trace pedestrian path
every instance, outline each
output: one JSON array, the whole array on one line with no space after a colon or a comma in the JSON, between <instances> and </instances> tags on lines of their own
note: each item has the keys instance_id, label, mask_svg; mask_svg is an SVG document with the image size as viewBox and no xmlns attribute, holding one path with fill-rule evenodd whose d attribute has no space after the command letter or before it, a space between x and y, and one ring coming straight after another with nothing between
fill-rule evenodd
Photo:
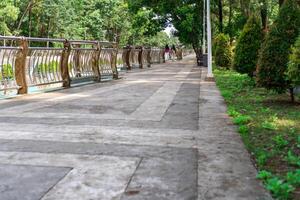
<instances>
[{"instance_id":1,"label":"pedestrian path","mask_svg":"<svg viewBox=\"0 0 300 200\"><path fill-rule=\"evenodd\" d=\"M250 158L235 128L226 114L226 106L214 82L205 82L206 69L195 66L194 57L190 56L181 61L155 65L148 69L135 69L123 75L123 79L102 83L97 83L48 93L29 95L0 101L0 200L164 200L256 200L270 199L268 194L256 179L256 171L251 163Z\"/></svg>"}]
</instances>

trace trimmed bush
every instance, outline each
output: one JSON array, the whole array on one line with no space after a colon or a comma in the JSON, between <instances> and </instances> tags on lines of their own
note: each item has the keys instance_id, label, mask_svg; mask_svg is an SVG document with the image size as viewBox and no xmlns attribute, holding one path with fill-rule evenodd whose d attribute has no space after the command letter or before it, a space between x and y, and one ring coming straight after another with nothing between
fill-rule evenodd
<instances>
[{"instance_id":1,"label":"trimmed bush","mask_svg":"<svg viewBox=\"0 0 300 200\"><path fill-rule=\"evenodd\" d=\"M230 41L229 36L224 34L219 34L215 37L214 42L214 49L215 63L216 65L221 67L228 68L231 66L232 52L231 53Z\"/></svg>"},{"instance_id":2,"label":"trimmed bush","mask_svg":"<svg viewBox=\"0 0 300 200\"><path fill-rule=\"evenodd\" d=\"M287 67L289 59L290 49L291 45L294 44L299 33L300 21L300 10L299 6L295 0L286 0L280 9L279 14L273 25L270 30L262 46L261 51L259 57L257 69L257 83L262 86L268 89L274 90L280 93L284 92L289 88L292 94L291 84L286 75ZM292 95L292 99L293 101L293 95Z\"/></svg>"},{"instance_id":3,"label":"trimmed bush","mask_svg":"<svg viewBox=\"0 0 300 200\"><path fill-rule=\"evenodd\" d=\"M258 17L253 15L248 20L244 27L242 32L237 42L233 63L233 68L237 71L241 73L247 73L251 78L256 69L256 62L257 64L259 50L263 39L263 34L260 21Z\"/></svg>"},{"instance_id":4,"label":"trimmed bush","mask_svg":"<svg viewBox=\"0 0 300 200\"><path fill-rule=\"evenodd\" d=\"M288 67L287 74L288 77L291 82L293 87L298 86L300 85L300 36L298 36L298 38L295 44L292 49L292 53L290 54Z\"/></svg>"}]
</instances>

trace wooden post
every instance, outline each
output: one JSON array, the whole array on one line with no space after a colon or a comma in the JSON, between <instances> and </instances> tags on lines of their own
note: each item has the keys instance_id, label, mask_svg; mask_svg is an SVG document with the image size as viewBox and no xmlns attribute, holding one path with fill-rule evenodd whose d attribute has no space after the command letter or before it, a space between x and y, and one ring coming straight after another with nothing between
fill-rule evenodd
<instances>
[{"instance_id":1,"label":"wooden post","mask_svg":"<svg viewBox=\"0 0 300 200\"><path fill-rule=\"evenodd\" d=\"M17 53L15 63L15 76L17 85L21 87L18 90L18 94L27 94L28 92L28 88L26 80L26 61L28 53L28 41L24 39L23 38L20 42L20 44L21 50Z\"/></svg>"},{"instance_id":2,"label":"wooden post","mask_svg":"<svg viewBox=\"0 0 300 200\"><path fill-rule=\"evenodd\" d=\"M147 67L150 68L151 66L151 47L148 47L146 57L147 63Z\"/></svg>"},{"instance_id":3,"label":"wooden post","mask_svg":"<svg viewBox=\"0 0 300 200\"><path fill-rule=\"evenodd\" d=\"M76 75L74 76L78 77L81 77L81 73L80 60L80 51L79 49L75 49L75 52L73 57L74 61L75 68L76 72L75 71ZM75 46L77 47L75 48L79 48L82 46L79 44Z\"/></svg>"},{"instance_id":4,"label":"wooden post","mask_svg":"<svg viewBox=\"0 0 300 200\"><path fill-rule=\"evenodd\" d=\"M164 49L161 49L160 56L161 59L162 57L162 62L165 63L166 62L165 59L165 53Z\"/></svg>"},{"instance_id":5,"label":"wooden post","mask_svg":"<svg viewBox=\"0 0 300 200\"><path fill-rule=\"evenodd\" d=\"M144 52L143 47L138 47L139 51L140 50L138 54L138 60L139 68L142 69L143 67L143 50Z\"/></svg>"},{"instance_id":6,"label":"wooden post","mask_svg":"<svg viewBox=\"0 0 300 200\"><path fill-rule=\"evenodd\" d=\"M114 44L113 47L113 49L111 53L111 66L113 73L113 77L114 79L118 79L119 78L118 74L117 65L117 52L118 54L117 44Z\"/></svg>"},{"instance_id":7,"label":"wooden post","mask_svg":"<svg viewBox=\"0 0 300 200\"><path fill-rule=\"evenodd\" d=\"M127 70L131 70L130 57L131 47L129 46L127 46L123 48L123 57L122 55L123 59L123 63L125 63L127 68Z\"/></svg>"},{"instance_id":8,"label":"wooden post","mask_svg":"<svg viewBox=\"0 0 300 200\"><path fill-rule=\"evenodd\" d=\"M101 81L101 77L100 68L98 67L102 67L100 65L100 60L101 48L99 44L97 44L97 49L93 52L92 59L92 66L93 72L95 76L95 77L94 81L99 82Z\"/></svg>"},{"instance_id":9,"label":"wooden post","mask_svg":"<svg viewBox=\"0 0 300 200\"><path fill-rule=\"evenodd\" d=\"M71 49L70 44L67 40L64 43L64 49L62 53L60 65L61 76L63 81L63 87L68 88L70 87L71 81L70 77L69 72L68 62Z\"/></svg>"}]
</instances>

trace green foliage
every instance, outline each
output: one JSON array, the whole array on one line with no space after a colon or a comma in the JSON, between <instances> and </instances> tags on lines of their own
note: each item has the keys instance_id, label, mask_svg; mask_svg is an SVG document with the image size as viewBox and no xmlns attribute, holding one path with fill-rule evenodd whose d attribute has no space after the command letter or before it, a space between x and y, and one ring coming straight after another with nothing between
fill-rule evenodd
<instances>
[{"instance_id":1,"label":"green foliage","mask_svg":"<svg viewBox=\"0 0 300 200\"><path fill-rule=\"evenodd\" d=\"M290 181L284 182L286 181L282 180L275 176L271 173L267 171L263 170L262 172L261 170L257 176L257 178L261 179L266 184L266 188L270 191L271 191L275 198L281 200L287 200L291 197L291 193L296 189L291 185L295 182L291 182L291 181L295 181L295 177L293 173L292 177L290 174Z\"/></svg>"},{"instance_id":2,"label":"green foliage","mask_svg":"<svg viewBox=\"0 0 300 200\"><path fill-rule=\"evenodd\" d=\"M295 189L293 186L287 183L284 183L283 181L276 177L268 179L267 178L266 184L266 188L270 191L271 191L274 196L278 199L281 200L285 200L289 199L289 198L291 194Z\"/></svg>"},{"instance_id":3,"label":"green foliage","mask_svg":"<svg viewBox=\"0 0 300 200\"><path fill-rule=\"evenodd\" d=\"M1 0L0 3L0 35L9 35L13 34L10 32L13 31L9 28L9 24L13 22L17 19L19 13L19 9L18 8L14 6L14 1L12 0Z\"/></svg>"},{"instance_id":4,"label":"green foliage","mask_svg":"<svg viewBox=\"0 0 300 200\"><path fill-rule=\"evenodd\" d=\"M265 165L269 157L268 153L264 151L258 151L256 154L256 161L259 167L261 167Z\"/></svg>"},{"instance_id":5,"label":"green foliage","mask_svg":"<svg viewBox=\"0 0 300 200\"><path fill-rule=\"evenodd\" d=\"M242 115L235 117L233 120L234 123L238 125L243 125L249 123L251 121L251 117L249 116Z\"/></svg>"},{"instance_id":6,"label":"green foliage","mask_svg":"<svg viewBox=\"0 0 300 200\"><path fill-rule=\"evenodd\" d=\"M287 140L286 141L282 135L277 135L272 138L272 139L275 143L276 148L281 149L287 146L289 143Z\"/></svg>"},{"instance_id":7,"label":"green foliage","mask_svg":"<svg viewBox=\"0 0 300 200\"><path fill-rule=\"evenodd\" d=\"M258 178L265 181L269 179L273 176L272 173L269 172L265 170L263 170L259 172L257 176L257 178Z\"/></svg>"},{"instance_id":8,"label":"green foliage","mask_svg":"<svg viewBox=\"0 0 300 200\"><path fill-rule=\"evenodd\" d=\"M239 130L238 128L239 133L243 135L248 134L249 130L249 129L246 125L243 125L239 126Z\"/></svg>"},{"instance_id":9,"label":"green foliage","mask_svg":"<svg viewBox=\"0 0 300 200\"><path fill-rule=\"evenodd\" d=\"M8 64L4 64L0 69L0 80L7 79L12 79L14 76L14 74L13 70L12 65Z\"/></svg>"},{"instance_id":10,"label":"green foliage","mask_svg":"<svg viewBox=\"0 0 300 200\"><path fill-rule=\"evenodd\" d=\"M300 84L300 36L298 36L298 38L295 44L292 49L292 52L289 57L289 61L287 73L288 79L292 82L292 86L299 86Z\"/></svg>"},{"instance_id":11,"label":"green foliage","mask_svg":"<svg viewBox=\"0 0 300 200\"><path fill-rule=\"evenodd\" d=\"M289 164L294 165L300 167L300 157L293 154L291 150L289 151L288 152L286 159L287 160Z\"/></svg>"},{"instance_id":12,"label":"green foliage","mask_svg":"<svg viewBox=\"0 0 300 200\"><path fill-rule=\"evenodd\" d=\"M278 94L275 92L271 92L263 88L255 87L252 78L245 74L241 74L235 71L215 68L214 73L217 85L221 91L222 95L227 94L224 96L228 109L228 114L233 117L234 121L239 124L238 130L247 148L253 156L257 165L258 169L263 171L257 176L264 181L265 186L272 192L274 199L287 199L298 195L299 187L298 189L299 171L297 174L300 164L300 158L298 149L300 145L300 138L299 134L300 128L300 106L291 104L276 103L277 99L281 100L286 98L287 94ZM244 116L249 116L252 120L246 121Z\"/></svg>"},{"instance_id":13,"label":"green foliage","mask_svg":"<svg viewBox=\"0 0 300 200\"><path fill-rule=\"evenodd\" d=\"M280 10L279 15L270 30L262 46L261 52L259 56L257 72L257 80L258 84L267 88L267 89L271 89L281 93L287 89L291 87L290 83L285 75L287 67L288 61L288 57L290 53L290 47L295 41L299 33L300 21L300 9L298 3L294 0L286 0L282 6Z\"/></svg>"},{"instance_id":14,"label":"green foliage","mask_svg":"<svg viewBox=\"0 0 300 200\"><path fill-rule=\"evenodd\" d=\"M40 64L37 69L37 72L40 73L49 73L58 72L59 70L58 62L54 61L51 62L46 64L47 63L43 64Z\"/></svg>"},{"instance_id":15,"label":"green foliage","mask_svg":"<svg viewBox=\"0 0 300 200\"><path fill-rule=\"evenodd\" d=\"M202 0L192 0L188 1L176 0L171 1L167 0L159 0L161 1L153 0L129 0L129 7L132 12L137 12L140 8L147 9L151 9L156 15L153 19L157 21L157 24L161 24L166 27L172 24L175 28L174 36L178 37L181 42L188 45L192 45L195 50L201 48L202 32L202 18L203 16L201 10L202 10L203 2Z\"/></svg>"},{"instance_id":16,"label":"green foliage","mask_svg":"<svg viewBox=\"0 0 300 200\"><path fill-rule=\"evenodd\" d=\"M295 187L300 187L300 169L299 169L294 172L288 172L286 177L287 181L288 182Z\"/></svg>"},{"instance_id":17,"label":"green foliage","mask_svg":"<svg viewBox=\"0 0 300 200\"><path fill-rule=\"evenodd\" d=\"M228 68L231 66L232 54L231 48L230 45L229 36L224 34L218 34L214 39L214 49L215 63L216 65L221 67Z\"/></svg>"},{"instance_id":18,"label":"green foliage","mask_svg":"<svg viewBox=\"0 0 300 200\"><path fill-rule=\"evenodd\" d=\"M233 68L237 71L241 73L246 73L250 76L252 77L254 72L256 68L256 63L258 58L258 54L261 44L263 37L263 35L261 25L259 19L254 15L248 19L248 20L239 38L235 49L235 53L233 63Z\"/></svg>"},{"instance_id":19,"label":"green foliage","mask_svg":"<svg viewBox=\"0 0 300 200\"><path fill-rule=\"evenodd\" d=\"M262 126L264 129L271 130L276 130L276 126L273 122L267 121L263 121Z\"/></svg>"}]
</instances>

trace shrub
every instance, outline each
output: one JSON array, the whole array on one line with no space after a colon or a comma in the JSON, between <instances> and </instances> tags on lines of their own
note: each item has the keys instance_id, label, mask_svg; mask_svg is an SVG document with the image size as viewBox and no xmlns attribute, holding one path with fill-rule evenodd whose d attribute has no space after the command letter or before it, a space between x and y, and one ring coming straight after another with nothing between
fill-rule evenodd
<instances>
[{"instance_id":1,"label":"shrub","mask_svg":"<svg viewBox=\"0 0 300 200\"><path fill-rule=\"evenodd\" d=\"M261 51L259 57L257 69L257 83L262 86L268 89L274 90L280 93L284 92L292 87L286 76L286 73L288 61L288 57L290 53L290 49L291 45L295 43L296 38L299 34L300 20L300 10L299 6L295 0L286 0L284 4L282 5L278 16L270 30L262 46ZM291 96L293 101L293 95L291 95Z\"/></svg>"},{"instance_id":2,"label":"shrub","mask_svg":"<svg viewBox=\"0 0 300 200\"><path fill-rule=\"evenodd\" d=\"M260 21L257 16L252 15L248 20L237 42L233 63L233 68L237 71L241 73L245 73L252 77L255 70L258 57L258 53L262 42L263 37L263 33L261 27Z\"/></svg>"},{"instance_id":3,"label":"shrub","mask_svg":"<svg viewBox=\"0 0 300 200\"><path fill-rule=\"evenodd\" d=\"M215 64L218 66L226 68L229 68L231 65L232 54L230 45L230 41L229 36L228 36L224 34L220 34L215 37L214 46Z\"/></svg>"},{"instance_id":4,"label":"shrub","mask_svg":"<svg viewBox=\"0 0 300 200\"><path fill-rule=\"evenodd\" d=\"M5 79L12 79L14 77L13 68L11 64L4 64L3 64L1 69L0 67L0 80Z\"/></svg>"},{"instance_id":5,"label":"shrub","mask_svg":"<svg viewBox=\"0 0 300 200\"><path fill-rule=\"evenodd\" d=\"M293 87L300 85L300 36L298 36L298 38L295 44L292 49L292 53L290 54L288 67L287 74L288 77L291 82Z\"/></svg>"}]
</instances>

